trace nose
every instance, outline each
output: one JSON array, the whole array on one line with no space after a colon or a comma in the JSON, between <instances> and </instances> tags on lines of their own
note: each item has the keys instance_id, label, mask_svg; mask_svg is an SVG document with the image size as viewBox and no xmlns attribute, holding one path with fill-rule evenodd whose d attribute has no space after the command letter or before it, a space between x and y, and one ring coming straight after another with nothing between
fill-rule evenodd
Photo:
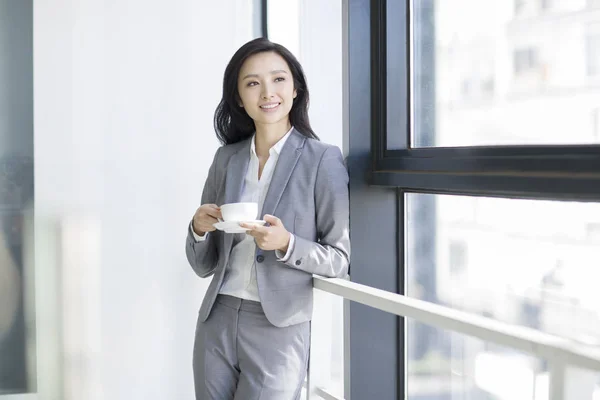
<instances>
[{"instance_id":1,"label":"nose","mask_svg":"<svg viewBox=\"0 0 600 400\"><path fill-rule=\"evenodd\" d=\"M263 86L262 84L262 89L261 96L263 100L268 100L272 98L274 96L271 87L272 86L268 84L264 84Z\"/></svg>"}]
</instances>

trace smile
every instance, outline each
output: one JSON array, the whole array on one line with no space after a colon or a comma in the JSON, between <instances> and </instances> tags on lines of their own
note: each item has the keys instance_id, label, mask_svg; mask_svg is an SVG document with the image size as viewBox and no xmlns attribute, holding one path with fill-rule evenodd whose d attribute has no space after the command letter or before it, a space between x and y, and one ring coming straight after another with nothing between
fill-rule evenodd
<instances>
[{"instance_id":1,"label":"smile","mask_svg":"<svg viewBox=\"0 0 600 400\"><path fill-rule=\"evenodd\" d=\"M275 110L279 107L280 103L271 103L269 104L261 105L260 107L263 111L268 112L274 111Z\"/></svg>"}]
</instances>

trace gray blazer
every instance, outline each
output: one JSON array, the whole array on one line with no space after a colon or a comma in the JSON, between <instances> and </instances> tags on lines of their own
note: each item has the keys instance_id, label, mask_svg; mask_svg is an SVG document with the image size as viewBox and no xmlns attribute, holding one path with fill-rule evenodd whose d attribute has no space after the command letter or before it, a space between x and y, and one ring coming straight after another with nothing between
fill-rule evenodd
<instances>
[{"instance_id":1,"label":"gray blazer","mask_svg":"<svg viewBox=\"0 0 600 400\"><path fill-rule=\"evenodd\" d=\"M255 261L259 296L266 316L273 325L283 327L311 320L313 303L312 274L328 277L347 277L350 253L348 175L340 149L306 137L294 130L283 147L260 215L270 214L280 218L287 230L295 235L295 245L287 262L278 261L274 251L256 250ZM221 147L216 153L204 187L201 203L220 205L239 201L250 158L250 139L238 143ZM185 247L187 258L195 273L201 277L214 276L200 308L200 320L206 321L222 284L232 247L233 235L217 231L211 232L205 241L196 242L189 228Z\"/></svg>"}]
</instances>

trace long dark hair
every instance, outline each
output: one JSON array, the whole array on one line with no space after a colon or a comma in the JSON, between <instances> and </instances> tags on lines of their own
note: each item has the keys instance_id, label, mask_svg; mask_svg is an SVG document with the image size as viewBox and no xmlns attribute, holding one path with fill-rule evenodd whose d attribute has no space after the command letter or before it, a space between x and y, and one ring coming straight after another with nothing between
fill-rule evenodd
<instances>
[{"instance_id":1,"label":"long dark hair","mask_svg":"<svg viewBox=\"0 0 600 400\"><path fill-rule=\"evenodd\" d=\"M214 123L216 134L222 144L231 144L239 142L252 136L255 131L255 124L244 108L239 107L238 78L242 66L246 59L255 54L266 52L273 52L279 54L287 63L292 74L297 95L293 102L289 117L291 125L300 133L310 138L319 139L311 128L308 115L309 99L309 94L305 76L301 65L294 55L283 46L272 42L265 38L257 38L243 45L233 56L226 68L224 73L222 98L215 112Z\"/></svg>"}]
</instances>

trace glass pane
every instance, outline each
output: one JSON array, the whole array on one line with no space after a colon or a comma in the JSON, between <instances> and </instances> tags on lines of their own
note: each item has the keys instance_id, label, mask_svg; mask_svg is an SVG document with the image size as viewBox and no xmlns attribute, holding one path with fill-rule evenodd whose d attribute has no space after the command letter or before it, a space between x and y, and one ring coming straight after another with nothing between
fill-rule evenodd
<instances>
[{"instance_id":1,"label":"glass pane","mask_svg":"<svg viewBox=\"0 0 600 400\"><path fill-rule=\"evenodd\" d=\"M462 334L434 328L412 320L408 320L408 379L407 388L408 400L548 400L549 383L547 365L544 361L506 347L496 345ZM431 332L427 339L432 349L424 356L418 357L418 347L414 340L421 331Z\"/></svg>"},{"instance_id":2,"label":"glass pane","mask_svg":"<svg viewBox=\"0 0 600 400\"><path fill-rule=\"evenodd\" d=\"M550 380L550 364L546 361L521 352L458 333L431 327L410 319L408 319L408 372L407 391L409 400L549 400ZM600 377L597 372L576 368L567 368L565 378L565 400L598 400L600 396ZM432 349L425 357L417 357L418 348L415 339L419 333L425 331L431 334L426 338Z\"/></svg>"},{"instance_id":3,"label":"glass pane","mask_svg":"<svg viewBox=\"0 0 600 400\"><path fill-rule=\"evenodd\" d=\"M293 0L283 1L271 0L267 2L268 34L270 40L276 43L282 44L284 46L298 58L300 51L300 7L299 0Z\"/></svg>"},{"instance_id":4,"label":"glass pane","mask_svg":"<svg viewBox=\"0 0 600 400\"><path fill-rule=\"evenodd\" d=\"M2 220L0 246L0 319L15 307L7 307L4 277L29 265L31 246L35 256L35 273L25 267L21 285L35 290L35 298L23 300L25 308L35 303L35 314L17 312L16 327L5 336L0 326L0 389L23 391L23 348L36 338L36 351L26 353L27 366L38 374L26 382L29 393L14 399L57 400L194 399L192 356L198 310L210 280L198 278L187 262L183 245L191 217L199 205L203 185L218 144L212 125L213 114L220 97L224 67L238 47L253 37L252 2L155 1L141 2L35 2L35 18L27 36L22 8L32 0L0 1L0 156L23 160L34 156L35 174L27 163L1 162L0 191ZM27 73L19 60L33 44L35 87L19 78ZM31 198L30 178L35 177L35 212L21 216ZM36 332L22 329L23 322L35 321ZM31 227L35 226L35 244Z\"/></svg>"},{"instance_id":5,"label":"glass pane","mask_svg":"<svg viewBox=\"0 0 600 400\"><path fill-rule=\"evenodd\" d=\"M595 278L600 256L600 203L588 203L510 199L424 194L407 194L407 294L413 297L513 324L522 325L564 337L594 347L600 346L600 296ZM484 350L471 350L463 356L460 352L463 347L470 349L469 340L455 344L452 335L421 324L411 324L408 332L409 354L409 368L432 370L433 366L461 361L470 365L476 362L478 354ZM494 355L500 364L512 365L508 356ZM493 394L475 381L477 388ZM437 400L447 397L431 397Z\"/></svg>"},{"instance_id":6,"label":"glass pane","mask_svg":"<svg viewBox=\"0 0 600 400\"><path fill-rule=\"evenodd\" d=\"M0 395L14 393L27 393L35 387L35 336L32 275L33 221L33 94L32 1L0 1Z\"/></svg>"},{"instance_id":7,"label":"glass pane","mask_svg":"<svg viewBox=\"0 0 600 400\"><path fill-rule=\"evenodd\" d=\"M307 79L311 95L309 112L311 124L323 142L343 148L342 77L342 0L313 1L287 0L268 0L267 5L269 39L286 47L299 59ZM344 391L344 307L342 298L322 291L315 291L312 325L310 364L310 390L318 387L342 398ZM324 70L323 65L328 65Z\"/></svg>"},{"instance_id":8,"label":"glass pane","mask_svg":"<svg viewBox=\"0 0 600 400\"><path fill-rule=\"evenodd\" d=\"M597 1L569 0L461 0L459 8L464 11L458 12L455 0L419 0L412 2L413 28L413 42L412 71L414 112L412 140L413 147L495 145L600 144L600 15L597 11Z\"/></svg>"}]
</instances>

